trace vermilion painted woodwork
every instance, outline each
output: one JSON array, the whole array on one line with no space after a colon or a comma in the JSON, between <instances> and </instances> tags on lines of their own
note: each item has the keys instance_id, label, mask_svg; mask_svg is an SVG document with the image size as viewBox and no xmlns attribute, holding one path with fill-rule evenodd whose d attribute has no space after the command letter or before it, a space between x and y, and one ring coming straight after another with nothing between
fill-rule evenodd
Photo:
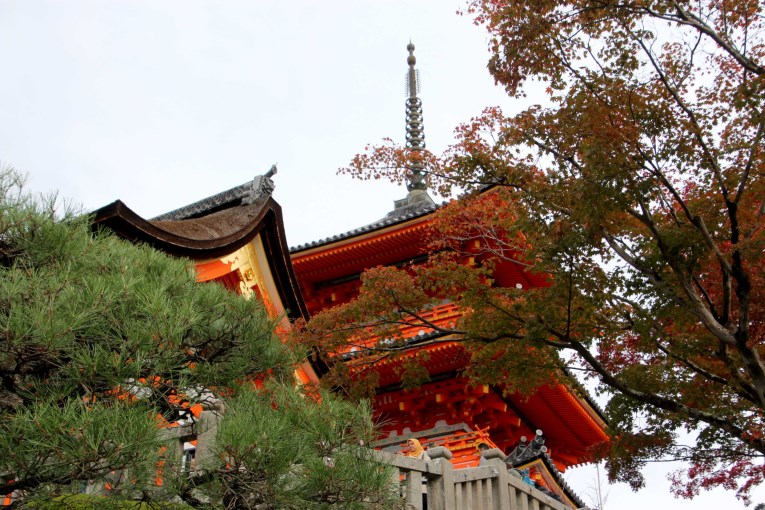
<instances>
[{"instance_id":1,"label":"vermilion painted woodwork","mask_svg":"<svg viewBox=\"0 0 765 510\"><path fill-rule=\"evenodd\" d=\"M379 374L380 390L374 404L375 414L382 424L384 437L437 428L441 424L464 423L473 430L484 430L493 444L505 451L512 447L522 435L533 437L536 428L543 430L551 453L559 469L589 461L591 447L607 440L603 420L584 399L576 395L572 389L560 384L544 386L531 396L514 394L504 395L502 387L472 386L459 374L470 358L461 343L440 341L435 343L424 342L411 349L410 354L424 350L428 352L427 370L435 381L409 391L400 388L401 358L380 360L371 368ZM398 265L425 256L428 251L428 230L433 215L427 215L359 236L349 236L292 254L293 267L307 307L312 314L352 299L360 287L360 275L365 269L380 265ZM493 278L498 285L528 288L549 285L547 276L526 272L523 265L509 261L498 264ZM437 325L451 326L460 317L460 310L454 305L448 303L421 313ZM475 464L479 460L475 448L463 445L453 461L457 463ZM414 338L423 333L418 326L401 329L402 338ZM369 369L368 357L348 360L353 372L354 365ZM336 354L350 353L350 348ZM450 438L438 439L442 444Z\"/></svg>"}]
</instances>

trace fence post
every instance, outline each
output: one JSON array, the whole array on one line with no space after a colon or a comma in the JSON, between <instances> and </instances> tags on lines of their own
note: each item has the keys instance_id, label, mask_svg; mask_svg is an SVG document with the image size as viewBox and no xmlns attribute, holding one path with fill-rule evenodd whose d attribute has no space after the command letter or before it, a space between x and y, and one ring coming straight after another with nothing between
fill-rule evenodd
<instances>
[{"instance_id":1,"label":"fence post","mask_svg":"<svg viewBox=\"0 0 765 510\"><path fill-rule=\"evenodd\" d=\"M414 510L423 510L423 504L422 472L415 470L407 470L405 477L404 498L408 508L412 508Z\"/></svg>"},{"instance_id":2,"label":"fence post","mask_svg":"<svg viewBox=\"0 0 765 510\"><path fill-rule=\"evenodd\" d=\"M504 461L505 455L498 449L495 448L484 451L482 455L487 461L489 466L497 470L498 476L492 480L492 499L496 509L510 509L511 507L509 491L508 487L509 483L508 479L510 475L508 474L507 467Z\"/></svg>"},{"instance_id":3,"label":"fence post","mask_svg":"<svg viewBox=\"0 0 765 510\"><path fill-rule=\"evenodd\" d=\"M214 457L215 439L217 432L218 424L222 417L221 413L216 410L211 410L207 411L203 411L200 415L196 425L197 431L197 443L195 461L197 469L203 469Z\"/></svg>"},{"instance_id":4,"label":"fence post","mask_svg":"<svg viewBox=\"0 0 765 510\"><path fill-rule=\"evenodd\" d=\"M452 457L451 451L444 447L437 447L426 450L431 459L428 465L427 485L428 499L428 508L434 510L457 510L455 507L455 496L453 472L453 467L450 461Z\"/></svg>"}]
</instances>

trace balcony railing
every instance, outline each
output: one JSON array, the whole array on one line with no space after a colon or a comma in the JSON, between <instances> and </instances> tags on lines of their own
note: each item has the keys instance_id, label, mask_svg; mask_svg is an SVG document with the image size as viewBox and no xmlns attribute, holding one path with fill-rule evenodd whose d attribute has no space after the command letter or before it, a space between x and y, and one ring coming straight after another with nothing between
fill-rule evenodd
<instances>
[{"instance_id":1,"label":"balcony railing","mask_svg":"<svg viewBox=\"0 0 765 510\"><path fill-rule=\"evenodd\" d=\"M572 510L568 506L531 486L509 472L499 450L490 450L484 453L486 465L472 468L454 469L450 461L451 453L446 447L436 447L428 450L431 461L427 462L417 459L376 450L375 456L378 461L397 467L393 482L399 485L401 495L410 509L423 510L425 499L428 510Z\"/></svg>"}]
</instances>

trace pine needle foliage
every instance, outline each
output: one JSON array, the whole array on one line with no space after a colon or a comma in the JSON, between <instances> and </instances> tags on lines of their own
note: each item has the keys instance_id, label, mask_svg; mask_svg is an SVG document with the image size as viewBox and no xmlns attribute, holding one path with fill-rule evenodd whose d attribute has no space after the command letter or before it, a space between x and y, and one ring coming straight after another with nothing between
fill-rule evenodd
<instances>
[{"instance_id":1,"label":"pine needle foliage","mask_svg":"<svg viewBox=\"0 0 765 510\"><path fill-rule=\"evenodd\" d=\"M228 508L277 508L281 509L374 508L399 508L400 499L391 484L392 470L374 461L366 444L375 438L375 431L369 418L372 410L367 403L356 404L336 397L326 392L308 396L295 387L272 380L265 391L245 391L232 400L218 434L218 454L214 458L215 465L205 466L205 470L215 474L209 483L202 486L204 492Z\"/></svg>"},{"instance_id":2,"label":"pine needle foliage","mask_svg":"<svg viewBox=\"0 0 765 510\"><path fill-rule=\"evenodd\" d=\"M274 334L274 325L258 301L244 299L215 284L196 284L192 262L171 258L149 247L128 243L107 232L93 232L87 215L56 212L55 202L25 195L22 176L7 168L0 175L0 449L0 495L14 492L22 498L15 505L34 505L35 501L73 501L70 495L111 483L110 501L168 501L179 496L178 489L188 487L188 473L173 470L162 428L184 416L184 407L208 400L212 394L233 412L224 419L217 447L220 454L207 472L196 473L214 486L225 488L223 498L188 498L195 506L218 507L231 499L242 500L225 467L228 458L238 466L249 463L270 482L283 481L269 502L282 502L295 508L293 501L323 501L328 508L353 499L361 501L362 486L374 487L386 495L379 467L359 468L365 454L356 444L347 454L342 446L371 433L369 408L349 405L324 394L320 403L301 398L292 390L295 356ZM327 475L314 462L317 444L330 444L338 468ZM320 474L328 481L342 476L334 499L317 495L320 483L313 479ZM273 383L266 394L254 393L250 375L267 374L284 385ZM308 433L325 417L337 418L336 427ZM269 437L273 459L266 462L261 437ZM289 478L296 465L313 476ZM128 473L123 484L113 484L114 473ZM163 484L155 481L164 464Z\"/></svg>"}]
</instances>

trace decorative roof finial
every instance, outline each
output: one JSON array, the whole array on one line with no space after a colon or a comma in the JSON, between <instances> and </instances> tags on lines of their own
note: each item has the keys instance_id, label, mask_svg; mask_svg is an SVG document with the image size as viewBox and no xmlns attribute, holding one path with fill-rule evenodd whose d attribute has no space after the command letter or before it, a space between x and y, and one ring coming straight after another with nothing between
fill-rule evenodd
<instances>
[{"instance_id":1,"label":"decorative roof finial","mask_svg":"<svg viewBox=\"0 0 765 510\"><path fill-rule=\"evenodd\" d=\"M408 165L407 187L408 193L405 198L394 201L394 210L387 214L386 220L406 217L413 214L422 214L428 211L432 211L435 206L434 202L427 192L426 180L424 172L425 164L421 156L425 148L422 111L422 102L417 96L420 87L419 80L419 71L415 70L416 59L413 53L415 46L410 41L407 47L409 54L407 61L409 68L406 77L406 148L411 152L412 160Z\"/></svg>"},{"instance_id":2,"label":"decorative roof finial","mask_svg":"<svg viewBox=\"0 0 765 510\"><path fill-rule=\"evenodd\" d=\"M407 75L407 98L405 104L406 110L406 147L413 151L423 151L425 147L424 131L422 109L422 102L417 96L420 90L419 71L415 69L416 59L414 55L415 45L410 41L407 47L409 54L407 61L409 68ZM426 190L425 177L423 173L424 163L419 159L410 164L408 169L410 173L407 184L408 191L421 190Z\"/></svg>"}]
</instances>

